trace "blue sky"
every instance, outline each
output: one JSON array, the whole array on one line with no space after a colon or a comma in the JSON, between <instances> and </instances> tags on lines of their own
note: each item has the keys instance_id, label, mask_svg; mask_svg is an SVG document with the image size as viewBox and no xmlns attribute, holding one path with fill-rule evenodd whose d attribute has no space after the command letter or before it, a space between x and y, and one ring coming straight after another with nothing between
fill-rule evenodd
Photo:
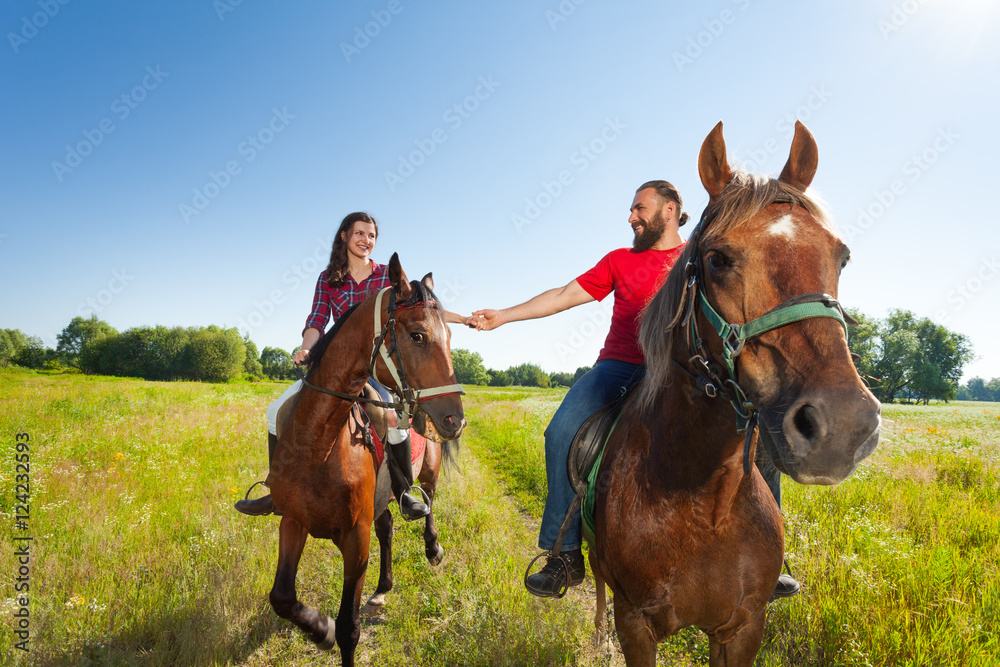
<instances>
[{"instance_id":1,"label":"blue sky","mask_svg":"<svg viewBox=\"0 0 1000 667\"><path fill-rule=\"evenodd\" d=\"M854 254L839 289L843 303L882 318L890 308L910 309L971 337L978 356L965 375L1000 376L1000 354L993 345L1000 326L1000 246L995 219L998 94L1000 9L985 0L783 3L731 0L703 3L554 1L452 2L381 0L348 3L205 0L167 3L10 0L0 9L0 76L5 102L0 108L0 325L41 337L48 345L74 315L94 313L120 330L139 325L238 325L259 345L291 349L299 343L315 280L328 256L333 231L346 212L367 209L381 222L377 262L397 251L411 278L433 271L440 297L456 312L512 305L575 278L611 249L630 245L627 211L636 185L656 177L674 181L694 219L708 201L695 170L699 145L716 122L723 119L730 157L754 171L777 174L785 162L794 118L803 119L820 143L820 167L813 185L827 202ZM513 324L491 333L455 330L452 345L478 351L493 369L529 360L555 372L593 363L606 335L610 300L537 321Z\"/></svg>"}]
</instances>

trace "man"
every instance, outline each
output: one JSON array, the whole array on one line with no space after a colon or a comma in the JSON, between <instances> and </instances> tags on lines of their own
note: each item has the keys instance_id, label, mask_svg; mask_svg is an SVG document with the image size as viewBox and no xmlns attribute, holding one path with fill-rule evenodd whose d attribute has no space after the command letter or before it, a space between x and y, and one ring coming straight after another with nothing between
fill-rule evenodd
<instances>
[{"instance_id":1,"label":"man","mask_svg":"<svg viewBox=\"0 0 1000 667\"><path fill-rule=\"evenodd\" d=\"M636 191L628 221L634 232L633 247L611 251L594 267L563 287L551 289L521 304L502 310L480 310L473 313L478 330L491 330L510 322L545 317L594 300L601 300L613 291L615 298L610 330L603 348L593 369L580 378L568 392L545 432L548 491L538 542L540 548L550 551L553 547L563 520L575 496L566 472L568 450L577 431L587 418L634 386L644 374L644 357L638 342L639 314L661 284L684 248L678 229L688 220L688 214L682 212L682 199L674 186L665 180L644 182ZM579 512L565 536L561 558L548 558L545 568L526 579L528 590L539 597L555 596L565 587L580 584L585 576Z\"/></svg>"}]
</instances>

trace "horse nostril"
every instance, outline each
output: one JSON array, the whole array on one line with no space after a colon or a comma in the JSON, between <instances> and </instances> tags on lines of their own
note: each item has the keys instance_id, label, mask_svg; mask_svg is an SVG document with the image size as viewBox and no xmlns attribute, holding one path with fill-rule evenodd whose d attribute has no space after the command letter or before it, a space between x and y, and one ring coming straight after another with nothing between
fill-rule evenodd
<instances>
[{"instance_id":1,"label":"horse nostril","mask_svg":"<svg viewBox=\"0 0 1000 667\"><path fill-rule=\"evenodd\" d=\"M801 406L797 411L793 419L793 423L796 429L808 440L812 440L817 434L819 430L818 421L818 411L812 406L807 404Z\"/></svg>"},{"instance_id":2,"label":"horse nostril","mask_svg":"<svg viewBox=\"0 0 1000 667\"><path fill-rule=\"evenodd\" d=\"M456 421L453 415L447 415L444 420L445 424L450 427L454 427L456 425Z\"/></svg>"}]
</instances>

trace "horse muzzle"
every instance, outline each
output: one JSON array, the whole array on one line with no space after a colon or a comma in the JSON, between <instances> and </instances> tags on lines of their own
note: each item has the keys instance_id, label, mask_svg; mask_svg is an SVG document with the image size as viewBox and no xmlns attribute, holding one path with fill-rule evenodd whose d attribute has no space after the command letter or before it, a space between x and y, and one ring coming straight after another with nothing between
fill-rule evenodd
<instances>
[{"instance_id":1,"label":"horse muzzle","mask_svg":"<svg viewBox=\"0 0 1000 667\"><path fill-rule=\"evenodd\" d=\"M760 440L777 468L792 477L797 483L809 484L834 485L846 479L877 446L881 428L881 406L867 391L865 395L847 397L829 393L801 396L786 411L760 409Z\"/></svg>"},{"instance_id":2,"label":"horse muzzle","mask_svg":"<svg viewBox=\"0 0 1000 667\"><path fill-rule=\"evenodd\" d=\"M430 440L440 442L459 439L467 423L460 402L457 409L434 410L430 405L421 406L420 413L413 420L413 424L417 431Z\"/></svg>"}]
</instances>

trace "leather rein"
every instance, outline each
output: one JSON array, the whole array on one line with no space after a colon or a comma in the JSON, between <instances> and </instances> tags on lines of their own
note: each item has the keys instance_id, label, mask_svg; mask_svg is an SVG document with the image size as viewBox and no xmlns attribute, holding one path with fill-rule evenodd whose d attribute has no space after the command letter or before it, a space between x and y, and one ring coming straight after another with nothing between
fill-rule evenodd
<instances>
[{"instance_id":1,"label":"leather rein","mask_svg":"<svg viewBox=\"0 0 1000 667\"><path fill-rule=\"evenodd\" d=\"M434 301L420 301L400 307L396 300L396 291L390 286L379 291L375 299L374 327L373 346L369 368L369 376L384 385L377 376L376 365L379 358L383 360L395 384L393 391L399 400L391 402L383 401L337 391L316 385L307 380L298 367L294 367L296 374L307 388L350 401L367 403L384 408L390 408L397 411L399 428L410 429L410 421L420 410L420 402L436 397L448 394L465 394L462 385L457 383L435 387L419 389L410 386L403 366L402 353L397 341L396 328L396 315L398 311L427 305L436 306ZM389 295L387 307L388 316L384 325L382 323L382 302L387 291ZM393 356L398 360L398 366L394 361Z\"/></svg>"}]
</instances>

